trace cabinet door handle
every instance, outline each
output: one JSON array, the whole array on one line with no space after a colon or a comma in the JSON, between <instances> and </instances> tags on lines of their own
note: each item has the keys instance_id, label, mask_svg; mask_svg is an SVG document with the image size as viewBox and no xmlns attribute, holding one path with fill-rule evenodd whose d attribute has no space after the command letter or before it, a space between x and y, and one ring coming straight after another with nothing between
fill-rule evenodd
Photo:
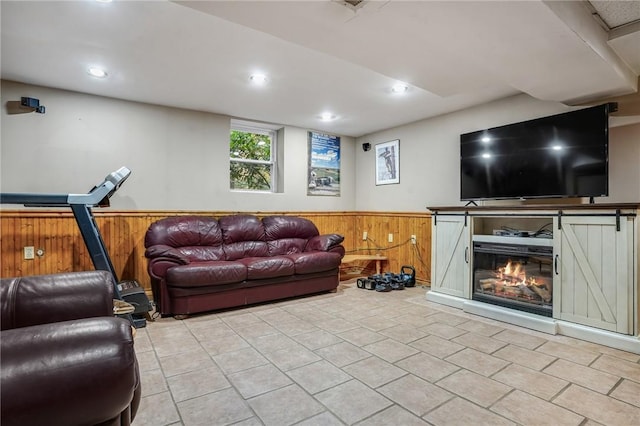
<instances>
[{"instance_id":1,"label":"cabinet door handle","mask_svg":"<svg viewBox=\"0 0 640 426\"><path fill-rule=\"evenodd\" d=\"M464 258L466 263L469 263L469 247L466 247L465 250Z\"/></svg>"},{"instance_id":2,"label":"cabinet door handle","mask_svg":"<svg viewBox=\"0 0 640 426\"><path fill-rule=\"evenodd\" d=\"M559 255L556 254L555 258L554 263L555 274L558 275L558 263Z\"/></svg>"}]
</instances>

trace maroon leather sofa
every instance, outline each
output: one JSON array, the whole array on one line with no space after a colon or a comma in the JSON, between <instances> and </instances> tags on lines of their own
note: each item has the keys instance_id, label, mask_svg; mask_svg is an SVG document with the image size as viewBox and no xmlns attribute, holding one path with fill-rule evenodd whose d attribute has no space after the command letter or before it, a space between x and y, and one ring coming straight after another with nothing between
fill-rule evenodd
<instances>
[{"instance_id":1,"label":"maroon leather sofa","mask_svg":"<svg viewBox=\"0 0 640 426\"><path fill-rule=\"evenodd\" d=\"M105 426L130 425L137 411L141 394L139 371L134 349L131 324L127 321L113 316L113 283L111 274L104 271L90 271L1 279L0 284L0 415L1 426L54 425L98 425Z\"/></svg>"},{"instance_id":2,"label":"maroon leather sofa","mask_svg":"<svg viewBox=\"0 0 640 426\"><path fill-rule=\"evenodd\" d=\"M315 225L307 219L288 216L267 216L261 219L252 215L230 215L218 219L204 216L181 216L165 218L150 225L145 237L146 255L156 309L164 316L171 315L182 318L190 314L327 291L336 289L339 283L339 266L346 250L341 244L344 238L337 234L320 235Z\"/></svg>"}]
</instances>

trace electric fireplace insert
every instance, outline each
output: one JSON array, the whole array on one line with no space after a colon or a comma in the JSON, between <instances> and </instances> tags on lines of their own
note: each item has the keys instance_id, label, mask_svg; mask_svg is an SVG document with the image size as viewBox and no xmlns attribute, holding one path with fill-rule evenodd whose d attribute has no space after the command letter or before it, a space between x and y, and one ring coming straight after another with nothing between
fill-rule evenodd
<instances>
[{"instance_id":1,"label":"electric fireplace insert","mask_svg":"<svg viewBox=\"0 0 640 426\"><path fill-rule=\"evenodd\" d=\"M477 241L474 236L473 251L473 292L472 299L479 301L549 317L552 317L553 289L553 278L552 271L553 249L551 240L539 238L516 238L487 236L486 241Z\"/></svg>"}]
</instances>

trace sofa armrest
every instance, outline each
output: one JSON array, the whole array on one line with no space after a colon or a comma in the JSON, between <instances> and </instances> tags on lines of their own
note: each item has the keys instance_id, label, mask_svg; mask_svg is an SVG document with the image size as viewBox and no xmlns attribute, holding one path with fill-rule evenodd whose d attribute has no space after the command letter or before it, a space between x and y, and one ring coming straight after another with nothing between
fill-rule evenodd
<instances>
[{"instance_id":1,"label":"sofa armrest","mask_svg":"<svg viewBox=\"0 0 640 426\"><path fill-rule=\"evenodd\" d=\"M39 325L2 331L0 345L2 364L0 372L2 425L64 425L99 424L122 415L134 416L140 394L139 372L135 355L131 326L125 319L111 318L94 318Z\"/></svg>"},{"instance_id":2,"label":"sofa armrest","mask_svg":"<svg viewBox=\"0 0 640 426\"><path fill-rule=\"evenodd\" d=\"M0 329L4 330L35 325L85 318L105 316L113 316L114 283L112 275L105 271L86 271L76 272L0 279Z\"/></svg>"},{"instance_id":3,"label":"sofa armrest","mask_svg":"<svg viewBox=\"0 0 640 426\"><path fill-rule=\"evenodd\" d=\"M304 251L308 252L311 251L329 251L333 248L338 247L344 240L344 236L337 234L325 234L321 235L315 236L309 239L307 243Z\"/></svg>"},{"instance_id":4,"label":"sofa armrest","mask_svg":"<svg viewBox=\"0 0 640 426\"><path fill-rule=\"evenodd\" d=\"M163 258L167 260L173 261L179 264L185 265L190 263L189 259L174 248L170 246L164 245L155 245L151 246L145 250L145 257L149 259L154 259Z\"/></svg>"}]
</instances>

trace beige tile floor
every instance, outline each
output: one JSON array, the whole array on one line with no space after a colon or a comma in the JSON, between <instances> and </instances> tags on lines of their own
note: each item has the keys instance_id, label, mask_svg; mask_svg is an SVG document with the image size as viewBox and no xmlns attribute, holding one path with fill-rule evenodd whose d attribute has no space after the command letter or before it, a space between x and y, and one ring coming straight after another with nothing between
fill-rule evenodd
<instances>
[{"instance_id":1,"label":"beige tile floor","mask_svg":"<svg viewBox=\"0 0 640 426\"><path fill-rule=\"evenodd\" d=\"M146 328L138 329L135 345L141 371L143 395L134 426L151 425L403 425L640 425L640 355L561 336L552 336L471 315L426 301L424 286L384 294L357 288L349 282L333 293L193 317L182 321L166 318L148 323Z\"/></svg>"}]
</instances>

